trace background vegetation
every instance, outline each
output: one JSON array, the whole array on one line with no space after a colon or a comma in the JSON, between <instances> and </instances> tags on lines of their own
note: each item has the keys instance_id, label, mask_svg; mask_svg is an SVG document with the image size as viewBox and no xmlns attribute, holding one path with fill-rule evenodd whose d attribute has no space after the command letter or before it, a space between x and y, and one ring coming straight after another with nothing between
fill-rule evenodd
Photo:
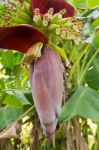
<instances>
[{"instance_id":1,"label":"background vegetation","mask_svg":"<svg viewBox=\"0 0 99 150\"><path fill-rule=\"evenodd\" d=\"M84 31L86 35L86 41L79 45L74 43L70 41L65 42L62 47L67 55L72 65L68 72L68 77L72 84L72 90L68 100L63 106L59 121L53 142L49 143L43 135L33 102L31 92L30 85L28 77L28 72L22 67L21 62L24 54L18 52L5 49L0 49L0 132L1 130L0 139L0 149L9 150L27 150L32 149L37 150L54 150L52 149L61 150L99 150L99 5L99 0L95 1L91 0L71 0L70 2L74 5L76 10L78 11L78 15L86 20ZM9 15L9 9L6 10L6 7L12 7L12 5L16 8L18 5L21 8L23 1L5 0L0 0L0 26L7 24L6 19L15 13L13 8ZM6 140L7 137L10 140Z\"/></svg>"}]
</instances>

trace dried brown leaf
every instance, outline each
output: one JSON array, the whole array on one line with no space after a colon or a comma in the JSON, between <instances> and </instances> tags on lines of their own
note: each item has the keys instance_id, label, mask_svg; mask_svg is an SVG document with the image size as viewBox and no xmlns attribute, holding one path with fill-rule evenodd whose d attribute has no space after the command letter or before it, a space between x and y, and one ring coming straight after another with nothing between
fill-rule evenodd
<instances>
[{"instance_id":1,"label":"dried brown leaf","mask_svg":"<svg viewBox=\"0 0 99 150\"><path fill-rule=\"evenodd\" d=\"M9 127L0 133L0 139L11 138L19 138L19 135L21 131L21 123L20 122L16 122Z\"/></svg>"}]
</instances>

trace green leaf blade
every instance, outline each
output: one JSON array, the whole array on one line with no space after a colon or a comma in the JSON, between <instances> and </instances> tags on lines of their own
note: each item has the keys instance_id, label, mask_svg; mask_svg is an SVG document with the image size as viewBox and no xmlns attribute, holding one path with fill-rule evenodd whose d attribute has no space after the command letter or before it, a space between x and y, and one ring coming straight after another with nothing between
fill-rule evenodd
<instances>
[{"instance_id":1,"label":"green leaf blade","mask_svg":"<svg viewBox=\"0 0 99 150\"><path fill-rule=\"evenodd\" d=\"M59 120L61 121L59 122L67 121L74 116L78 115L83 117L93 119L91 120L98 121L99 119L99 94L95 91L92 89L88 87L80 86L82 87L79 87L76 91L65 104L62 109L62 110Z\"/></svg>"},{"instance_id":2,"label":"green leaf blade","mask_svg":"<svg viewBox=\"0 0 99 150\"><path fill-rule=\"evenodd\" d=\"M6 127L11 123L15 121L22 113L23 111L20 109L13 108L11 107L6 107L6 106L0 109L0 129L2 129Z\"/></svg>"}]
</instances>

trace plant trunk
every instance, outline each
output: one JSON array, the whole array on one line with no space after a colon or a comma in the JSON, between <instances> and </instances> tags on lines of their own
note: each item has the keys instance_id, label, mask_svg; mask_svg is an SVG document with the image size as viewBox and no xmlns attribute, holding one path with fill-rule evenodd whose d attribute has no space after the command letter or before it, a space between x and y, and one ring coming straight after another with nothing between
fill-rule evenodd
<instances>
[{"instance_id":1,"label":"plant trunk","mask_svg":"<svg viewBox=\"0 0 99 150\"><path fill-rule=\"evenodd\" d=\"M9 139L0 139L0 150L15 150L11 143Z\"/></svg>"}]
</instances>

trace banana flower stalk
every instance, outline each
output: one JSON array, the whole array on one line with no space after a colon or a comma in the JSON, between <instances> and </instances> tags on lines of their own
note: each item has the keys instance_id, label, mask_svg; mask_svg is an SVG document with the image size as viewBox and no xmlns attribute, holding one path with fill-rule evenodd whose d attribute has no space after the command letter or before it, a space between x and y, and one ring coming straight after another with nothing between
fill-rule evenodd
<instances>
[{"instance_id":1,"label":"banana flower stalk","mask_svg":"<svg viewBox=\"0 0 99 150\"><path fill-rule=\"evenodd\" d=\"M61 59L59 55L47 44L49 39L46 35L32 25L26 24L21 24L19 25L0 27L0 48L5 48L19 51L23 53L26 53L26 64L29 60L30 61L29 65L30 79L31 88L34 102L40 121L42 127L45 135L47 137L51 137L55 130L57 123L58 117L60 113L61 109L63 92L63 68ZM31 12L34 19L35 19L35 15L36 13L37 14L37 10L39 10L41 19L47 12L50 9L54 10L53 14L57 13L62 10L66 10L66 13L64 13L64 17L72 17L74 13L74 9L73 8L69 3L64 0L31 0L30 9Z\"/></svg>"}]
</instances>

